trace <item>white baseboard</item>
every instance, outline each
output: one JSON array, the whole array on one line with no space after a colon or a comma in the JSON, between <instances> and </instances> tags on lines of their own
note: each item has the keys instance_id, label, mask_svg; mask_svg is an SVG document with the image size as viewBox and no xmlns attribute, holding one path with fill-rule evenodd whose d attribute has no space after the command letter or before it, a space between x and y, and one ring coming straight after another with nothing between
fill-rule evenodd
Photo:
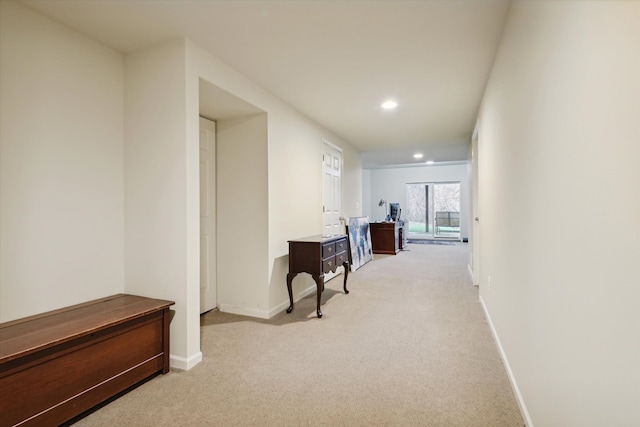
<instances>
[{"instance_id":1,"label":"white baseboard","mask_svg":"<svg viewBox=\"0 0 640 427\"><path fill-rule=\"evenodd\" d=\"M203 355L199 350L198 352L191 356L186 358L172 354L170 354L170 367L173 368L182 370L186 371L192 368L202 361Z\"/></svg>"},{"instance_id":2,"label":"white baseboard","mask_svg":"<svg viewBox=\"0 0 640 427\"><path fill-rule=\"evenodd\" d=\"M468 264L468 268L472 282L474 286L478 286L478 284L475 279L474 277L472 265Z\"/></svg>"},{"instance_id":3,"label":"white baseboard","mask_svg":"<svg viewBox=\"0 0 640 427\"><path fill-rule=\"evenodd\" d=\"M492 322L482 297L479 298L485 317L489 325L492 335L497 346L504 365L514 393L526 426L533 427L533 424L529 413L510 366L506 355L502 346L500 340Z\"/></svg>"},{"instance_id":4,"label":"white baseboard","mask_svg":"<svg viewBox=\"0 0 640 427\"><path fill-rule=\"evenodd\" d=\"M260 310L252 308L243 307L227 304L220 304L218 309L222 312L240 315L258 318L265 319L269 319L269 312L266 310Z\"/></svg>"},{"instance_id":5,"label":"white baseboard","mask_svg":"<svg viewBox=\"0 0 640 427\"><path fill-rule=\"evenodd\" d=\"M280 304L270 310L262 310L226 304L219 304L219 311L223 312L264 319L269 319L289 307L289 301L285 300ZM314 284L301 292L294 296L294 303L311 294L317 292L317 286Z\"/></svg>"}]
</instances>

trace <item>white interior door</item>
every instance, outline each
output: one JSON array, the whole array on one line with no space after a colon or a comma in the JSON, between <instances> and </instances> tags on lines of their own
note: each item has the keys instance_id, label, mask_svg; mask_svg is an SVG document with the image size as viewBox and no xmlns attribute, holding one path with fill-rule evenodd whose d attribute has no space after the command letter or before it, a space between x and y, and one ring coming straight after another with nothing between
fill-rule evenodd
<instances>
[{"instance_id":1,"label":"white interior door","mask_svg":"<svg viewBox=\"0 0 640 427\"><path fill-rule=\"evenodd\" d=\"M342 164L342 151L334 145L324 141L323 144L323 235L329 235L342 234L342 229L340 221L341 176Z\"/></svg>"},{"instance_id":2,"label":"white interior door","mask_svg":"<svg viewBox=\"0 0 640 427\"><path fill-rule=\"evenodd\" d=\"M200 314L217 307L216 266L216 192L215 169L216 159L215 155L216 147L216 123L200 117L200 134L199 138L200 144Z\"/></svg>"},{"instance_id":3,"label":"white interior door","mask_svg":"<svg viewBox=\"0 0 640 427\"><path fill-rule=\"evenodd\" d=\"M343 233L340 217L341 183L341 174L343 162L341 149L326 141L323 141L323 166L322 170L323 176L323 235L334 235ZM330 272L325 275L324 280L327 281L341 273L344 268L340 267L334 273Z\"/></svg>"},{"instance_id":4,"label":"white interior door","mask_svg":"<svg viewBox=\"0 0 640 427\"><path fill-rule=\"evenodd\" d=\"M479 193L479 174L478 151L478 142L477 133L473 132L475 136L472 141L472 215L473 221L471 221L472 228L471 253L471 260L474 285L479 286L480 280L480 238L479 205L478 201Z\"/></svg>"}]
</instances>

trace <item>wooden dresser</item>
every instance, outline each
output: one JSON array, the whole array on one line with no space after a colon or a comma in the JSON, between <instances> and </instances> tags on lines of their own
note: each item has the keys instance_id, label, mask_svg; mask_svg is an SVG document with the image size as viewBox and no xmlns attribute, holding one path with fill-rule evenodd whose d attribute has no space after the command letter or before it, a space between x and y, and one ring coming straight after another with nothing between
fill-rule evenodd
<instances>
[{"instance_id":1,"label":"wooden dresser","mask_svg":"<svg viewBox=\"0 0 640 427\"><path fill-rule=\"evenodd\" d=\"M297 274L302 272L310 274L316 283L317 287L317 317L321 319L322 313L320 309L321 297L324 287L324 274L330 271L335 272L340 265L344 266L344 292L348 295L347 282L349 267L347 250L348 246L346 235L342 235L327 237L316 235L300 239L289 240L289 272L287 276L287 285L290 305L286 312L290 314L293 310L292 280Z\"/></svg>"},{"instance_id":2,"label":"wooden dresser","mask_svg":"<svg viewBox=\"0 0 640 427\"><path fill-rule=\"evenodd\" d=\"M152 375L169 372L169 308L174 302L121 294L10 322L0 324L0 426L39 426L58 425L73 418Z\"/></svg>"},{"instance_id":3,"label":"wooden dresser","mask_svg":"<svg viewBox=\"0 0 640 427\"><path fill-rule=\"evenodd\" d=\"M383 254L396 255L400 249L401 238L400 233L402 226L400 222L373 222L369 224L371 237L372 248L373 254Z\"/></svg>"}]
</instances>

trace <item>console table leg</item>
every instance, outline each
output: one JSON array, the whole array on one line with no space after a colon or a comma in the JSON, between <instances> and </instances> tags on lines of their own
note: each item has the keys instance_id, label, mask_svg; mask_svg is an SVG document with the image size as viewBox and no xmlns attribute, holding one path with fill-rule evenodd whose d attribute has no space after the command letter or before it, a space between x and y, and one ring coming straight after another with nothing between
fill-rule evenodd
<instances>
[{"instance_id":1,"label":"console table leg","mask_svg":"<svg viewBox=\"0 0 640 427\"><path fill-rule=\"evenodd\" d=\"M290 303L290 305L288 309L287 308L287 313L291 313L293 310L293 303L292 284L293 278L298 274L296 273L288 273L287 276L287 286Z\"/></svg>"},{"instance_id":2,"label":"console table leg","mask_svg":"<svg viewBox=\"0 0 640 427\"><path fill-rule=\"evenodd\" d=\"M324 287L324 274L319 274L321 275L312 275L312 276L316 283L317 287L317 318L321 318L323 314L322 313L320 308L322 292Z\"/></svg>"},{"instance_id":3,"label":"console table leg","mask_svg":"<svg viewBox=\"0 0 640 427\"><path fill-rule=\"evenodd\" d=\"M349 291L347 288L347 281L349 270L349 263L350 262L346 261L343 263L344 271L344 282L343 286L344 290L344 293L348 295Z\"/></svg>"}]
</instances>

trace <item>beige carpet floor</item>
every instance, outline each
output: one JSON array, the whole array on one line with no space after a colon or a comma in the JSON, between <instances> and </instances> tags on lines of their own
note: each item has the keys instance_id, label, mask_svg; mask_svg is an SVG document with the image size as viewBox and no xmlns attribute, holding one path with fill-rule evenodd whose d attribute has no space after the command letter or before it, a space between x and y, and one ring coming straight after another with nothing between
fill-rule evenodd
<instances>
[{"instance_id":1,"label":"beige carpet floor","mask_svg":"<svg viewBox=\"0 0 640 427\"><path fill-rule=\"evenodd\" d=\"M203 362L187 372L172 370L169 374L154 378L77 422L78 426L144 426L148 425L209 426L510 426L524 425L504 368L486 322L467 268L467 244L452 245L409 244L409 250L394 256L379 256L348 277L349 295L342 293L342 275L328 282L323 297L323 319L315 318L315 293L296 303L292 314L281 313L268 321L213 311L201 317Z\"/></svg>"}]
</instances>

